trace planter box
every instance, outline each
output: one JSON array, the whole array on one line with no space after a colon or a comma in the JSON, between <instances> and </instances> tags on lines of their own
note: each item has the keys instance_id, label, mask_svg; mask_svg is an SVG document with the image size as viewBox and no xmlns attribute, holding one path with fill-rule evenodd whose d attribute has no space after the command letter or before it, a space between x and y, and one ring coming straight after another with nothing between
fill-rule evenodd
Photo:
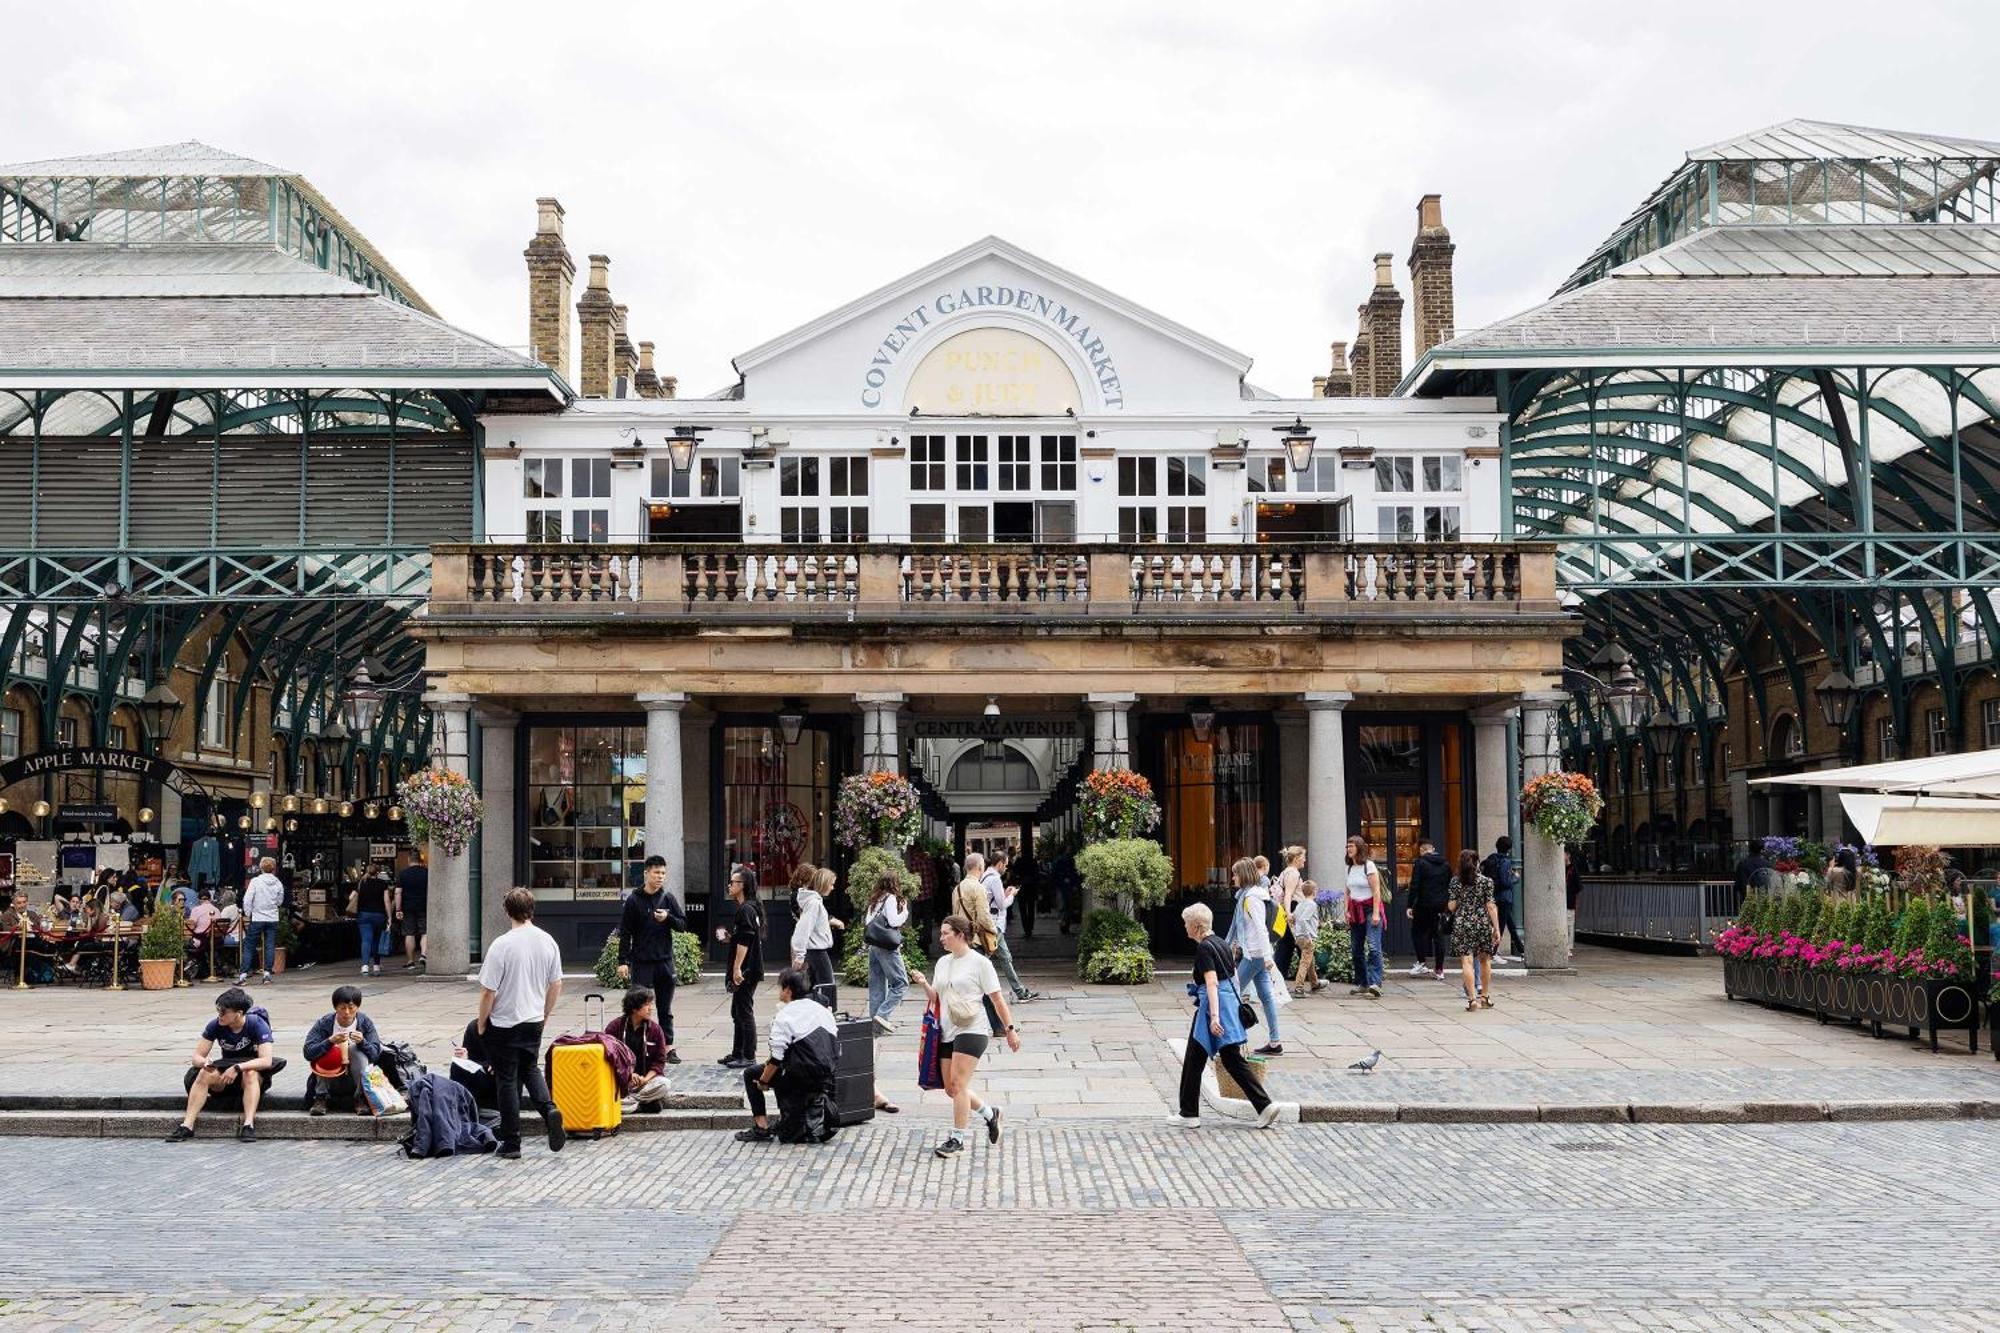
<instances>
[{"instance_id":1,"label":"planter box","mask_svg":"<svg viewBox=\"0 0 2000 1333\"><path fill-rule=\"evenodd\" d=\"M1947 981L1886 976L1813 972L1784 968L1764 960L1724 960L1725 993L1730 999L1744 998L1773 1007L1814 1014L1823 1022L1830 1019L1866 1024L1878 1038L1885 1029L1901 1029L1914 1038L1928 1032L1932 1049L1937 1050L1939 1031L1965 1031L1970 1049L1976 1051L1981 1007L1977 999L1977 981ZM1995 1026L1996 1041L2000 1041L2000 1026ZM1990 1014L1988 1021L2000 1025Z\"/></svg>"},{"instance_id":2,"label":"planter box","mask_svg":"<svg viewBox=\"0 0 2000 1333\"><path fill-rule=\"evenodd\" d=\"M174 988L178 964L173 959L145 959L140 962L142 988L149 991L170 989Z\"/></svg>"}]
</instances>

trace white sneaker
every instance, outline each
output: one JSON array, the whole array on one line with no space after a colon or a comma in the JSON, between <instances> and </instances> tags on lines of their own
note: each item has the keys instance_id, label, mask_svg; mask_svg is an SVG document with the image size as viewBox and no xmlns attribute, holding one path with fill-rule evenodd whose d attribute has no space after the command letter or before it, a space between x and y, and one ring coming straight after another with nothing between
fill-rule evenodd
<instances>
[{"instance_id":1,"label":"white sneaker","mask_svg":"<svg viewBox=\"0 0 2000 1333\"><path fill-rule=\"evenodd\" d=\"M1170 1126L1185 1128L1197 1128L1201 1123L1199 1117L1184 1117L1176 1113L1168 1115L1164 1122Z\"/></svg>"},{"instance_id":2,"label":"white sneaker","mask_svg":"<svg viewBox=\"0 0 2000 1333\"><path fill-rule=\"evenodd\" d=\"M1285 1104L1274 1101L1269 1103L1257 1117L1257 1129L1269 1129L1277 1123L1283 1113Z\"/></svg>"},{"instance_id":3,"label":"white sneaker","mask_svg":"<svg viewBox=\"0 0 2000 1333\"><path fill-rule=\"evenodd\" d=\"M1433 970L1420 962L1413 964L1408 974L1410 977L1420 977L1424 976Z\"/></svg>"}]
</instances>

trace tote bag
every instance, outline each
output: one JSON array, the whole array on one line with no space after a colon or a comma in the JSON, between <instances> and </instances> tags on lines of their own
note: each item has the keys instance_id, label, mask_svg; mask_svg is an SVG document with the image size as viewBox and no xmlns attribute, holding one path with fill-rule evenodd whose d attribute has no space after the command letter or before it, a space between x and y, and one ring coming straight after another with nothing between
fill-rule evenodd
<instances>
[{"instance_id":1,"label":"tote bag","mask_svg":"<svg viewBox=\"0 0 2000 1333\"><path fill-rule=\"evenodd\" d=\"M923 1017L918 1058L918 1086L924 1090L941 1089L944 1085L941 1067L942 1024L937 1003L933 1001L927 1008Z\"/></svg>"}]
</instances>

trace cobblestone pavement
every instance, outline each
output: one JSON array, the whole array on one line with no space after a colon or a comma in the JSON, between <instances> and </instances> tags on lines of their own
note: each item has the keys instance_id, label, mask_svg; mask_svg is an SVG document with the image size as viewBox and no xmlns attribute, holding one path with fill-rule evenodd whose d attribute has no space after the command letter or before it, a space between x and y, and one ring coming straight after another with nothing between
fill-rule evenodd
<instances>
[{"instance_id":1,"label":"cobblestone pavement","mask_svg":"<svg viewBox=\"0 0 2000 1333\"><path fill-rule=\"evenodd\" d=\"M1269 1066L1274 1094L1304 1102L1532 1102L1822 1100L2000 1096L2000 1063L1959 1046L1936 1055L1908 1039L1872 1039L1860 1031L1724 999L1716 961L1583 948L1573 976L1501 976L1494 1010L1465 1014L1454 985L1392 974L1381 1000L1348 997L1342 989L1286 1004L1278 1014L1287 1054ZM1031 980L1050 997L1019 1009L1027 1046L1017 1056L998 1049L982 1071L988 1088L1020 1119L1156 1118L1167 1111L1178 1073L1172 1042L1186 1034L1189 1019L1179 961L1166 961L1155 985L1128 988L1079 985L1068 966L1052 960L1031 965ZM0 990L0 1093L154 1093L176 1089L193 1035L212 1012L213 986L160 993L57 989ZM292 1052L338 982L358 981L384 1035L412 1040L426 1060L440 1065L475 1004L471 986L390 976L360 980L350 966L289 974L252 993L274 1013L282 1048ZM679 991L675 1013L686 1062L671 1071L681 1092L732 1092L739 1081L712 1062L728 1047L727 998L715 977ZM947 1113L942 1094L920 1094L914 1083L918 1005L908 1000L898 1016L901 1031L877 1044L878 1085L918 1118L934 1121ZM554 1028L576 1027L588 978L574 977ZM1378 1048L1384 1057L1372 1077L1349 1074L1346 1065ZM77 1032L89 1032L94 1060L73 1059ZM287 1073L276 1088L287 1105L303 1084ZM760 1023L767 1023L776 997L767 992L759 1001Z\"/></svg>"},{"instance_id":2,"label":"cobblestone pavement","mask_svg":"<svg viewBox=\"0 0 2000 1333\"><path fill-rule=\"evenodd\" d=\"M14 1261L0 1272L0 1328L601 1328L854 1330L977 1326L1023 1330L1350 1329L1968 1330L1991 1327L1988 1259L1955 1262L1950 1243L1975 1237L2000 1184L1990 1130L1976 1122L1770 1126L1302 1126L1268 1134L1219 1124L1192 1131L1106 1120L1025 1124L948 1162L928 1155L935 1130L905 1122L847 1132L824 1149L739 1145L719 1133L689 1133L576 1145L559 1155L417 1163L351 1145L0 1140Z\"/></svg>"}]
</instances>

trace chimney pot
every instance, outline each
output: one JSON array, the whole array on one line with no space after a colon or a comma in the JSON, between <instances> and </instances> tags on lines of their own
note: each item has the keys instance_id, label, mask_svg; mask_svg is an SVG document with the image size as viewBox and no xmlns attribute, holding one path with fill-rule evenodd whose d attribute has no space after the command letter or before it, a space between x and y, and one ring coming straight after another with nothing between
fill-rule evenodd
<instances>
[{"instance_id":1,"label":"chimney pot","mask_svg":"<svg viewBox=\"0 0 2000 1333\"><path fill-rule=\"evenodd\" d=\"M553 197L541 197L536 200L538 211L537 234L553 236L559 238L563 235L563 220L565 212L559 201Z\"/></svg>"},{"instance_id":2,"label":"chimney pot","mask_svg":"<svg viewBox=\"0 0 2000 1333\"><path fill-rule=\"evenodd\" d=\"M1412 327L1416 353L1419 357L1435 346L1452 338L1454 332L1455 302L1453 287L1453 259L1455 247L1441 219L1441 196L1428 193L1418 203L1418 229L1407 261L1412 281Z\"/></svg>"},{"instance_id":3,"label":"chimney pot","mask_svg":"<svg viewBox=\"0 0 2000 1333\"><path fill-rule=\"evenodd\" d=\"M655 344L650 341L642 341L638 343L640 369L649 371L654 369L654 358Z\"/></svg>"},{"instance_id":4,"label":"chimney pot","mask_svg":"<svg viewBox=\"0 0 2000 1333\"><path fill-rule=\"evenodd\" d=\"M1375 275L1375 287L1380 288L1394 286L1393 269L1393 256L1387 251L1374 255Z\"/></svg>"},{"instance_id":5,"label":"chimney pot","mask_svg":"<svg viewBox=\"0 0 2000 1333\"><path fill-rule=\"evenodd\" d=\"M608 275L609 257L601 254L588 255L589 267L588 288L609 291Z\"/></svg>"}]
</instances>

